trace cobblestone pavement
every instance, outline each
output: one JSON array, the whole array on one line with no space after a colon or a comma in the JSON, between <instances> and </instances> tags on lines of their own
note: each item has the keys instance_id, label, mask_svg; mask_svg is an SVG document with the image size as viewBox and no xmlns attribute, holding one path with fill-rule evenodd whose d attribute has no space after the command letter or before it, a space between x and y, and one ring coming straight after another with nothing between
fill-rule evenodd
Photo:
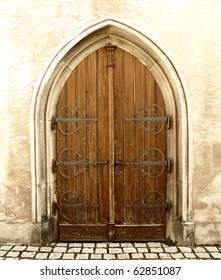
<instances>
[{"instance_id":1,"label":"cobblestone pavement","mask_svg":"<svg viewBox=\"0 0 221 280\"><path fill-rule=\"evenodd\" d=\"M0 260L20 260L24 259L45 260L129 260L153 260L158 259L163 260L198 259L213 260L221 259L221 246L198 246L194 247L174 246L168 246L163 243L157 242L140 242L130 243L126 242L114 243L110 242L94 243L61 243L50 243L42 246L24 245L8 245L0 244Z\"/></svg>"}]
</instances>

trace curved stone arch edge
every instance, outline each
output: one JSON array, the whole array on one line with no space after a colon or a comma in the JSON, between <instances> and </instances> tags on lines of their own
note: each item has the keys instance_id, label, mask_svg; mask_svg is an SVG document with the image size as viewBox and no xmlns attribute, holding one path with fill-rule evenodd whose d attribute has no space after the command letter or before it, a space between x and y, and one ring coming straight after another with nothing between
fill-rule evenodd
<instances>
[{"instance_id":1,"label":"curved stone arch edge","mask_svg":"<svg viewBox=\"0 0 221 280\"><path fill-rule=\"evenodd\" d=\"M48 236L50 220L53 220L52 204L56 197L55 177L51 170L51 163L55 153L55 134L51 129L51 119L53 114L55 114L57 101L64 83L73 70L87 55L105 45L110 43L118 46L129 52L142 62L147 67L154 77L161 89L165 103L167 113L175 118L172 123L172 129L168 131L168 156L173 160L176 167L170 175L168 181L169 197L173 202L175 206L172 210L170 217L169 223L173 224L167 234L181 243L192 243L194 238L194 225L192 219L192 201L191 158L191 144L189 140L191 123L188 108L188 100L187 89L183 80L178 70L162 49L146 36L142 33L130 27L126 24L115 20L105 19L93 24L71 37L65 44L60 46L42 72L37 82L32 101L32 105L30 118L31 138L32 188L32 223L40 225L39 233L40 239L44 239L44 230Z\"/></svg>"}]
</instances>

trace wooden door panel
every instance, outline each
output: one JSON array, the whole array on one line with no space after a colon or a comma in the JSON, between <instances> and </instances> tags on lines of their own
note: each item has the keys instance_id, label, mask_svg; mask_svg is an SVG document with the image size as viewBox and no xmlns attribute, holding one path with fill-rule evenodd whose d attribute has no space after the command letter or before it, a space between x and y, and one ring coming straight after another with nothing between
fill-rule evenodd
<instances>
[{"instance_id":1,"label":"wooden door panel","mask_svg":"<svg viewBox=\"0 0 221 280\"><path fill-rule=\"evenodd\" d=\"M164 224L145 224L140 225L116 225L115 227L116 231L115 238L116 241L164 241L165 239L165 228Z\"/></svg>"},{"instance_id":2,"label":"wooden door panel","mask_svg":"<svg viewBox=\"0 0 221 280\"><path fill-rule=\"evenodd\" d=\"M57 126L57 199L59 234L60 240L130 240L165 240L166 208L166 148L165 107L161 92L152 75L142 63L129 53L117 47L113 48L108 47L97 50L84 59L73 71L63 87L57 106L57 115L55 119ZM113 186L114 181L114 192L112 197Z\"/></svg>"},{"instance_id":3,"label":"wooden door panel","mask_svg":"<svg viewBox=\"0 0 221 280\"><path fill-rule=\"evenodd\" d=\"M156 240L165 238L165 215L166 211L165 207L166 173L165 171L158 177L158 166L148 166L140 164L143 162L160 160L161 152L166 158L166 147L165 126L164 122L161 130L158 118L160 113L155 109L161 108L165 115L165 110L160 90L153 77L142 63L138 61L135 57L124 51L116 49L115 54L116 68L114 73L115 103L115 141L116 145L115 150L115 195L116 221L116 240ZM149 120L152 116L152 121Z\"/></svg>"},{"instance_id":4,"label":"wooden door panel","mask_svg":"<svg viewBox=\"0 0 221 280\"><path fill-rule=\"evenodd\" d=\"M90 55L79 64L71 74L65 84L60 96L57 107L58 116L57 127L57 152L58 166L57 171L58 199L58 211L59 237L61 240L92 239L107 239L108 195L109 191L108 186L108 165L101 162L108 161L108 128L105 123L108 122L107 97L108 92L107 89L106 57L104 48ZM58 115L62 107L62 115ZM66 119L59 122L59 118Z\"/></svg>"}]
</instances>

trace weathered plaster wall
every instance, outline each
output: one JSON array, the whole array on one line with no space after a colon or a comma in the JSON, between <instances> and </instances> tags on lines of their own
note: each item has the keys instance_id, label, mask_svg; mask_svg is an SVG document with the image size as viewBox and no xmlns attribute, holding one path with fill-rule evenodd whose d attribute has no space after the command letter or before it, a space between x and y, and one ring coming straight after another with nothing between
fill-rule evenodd
<instances>
[{"instance_id":1,"label":"weathered plaster wall","mask_svg":"<svg viewBox=\"0 0 221 280\"><path fill-rule=\"evenodd\" d=\"M33 92L39 76L43 68L57 48L63 44L72 35L96 20L106 17L119 19L141 31L161 47L177 68L186 88L189 114L189 139L192 150L189 172L193 187L193 211L192 216L195 223L195 237L197 243L221 243L221 122L221 85L220 81L221 63L220 51L221 47L221 2L217 0L165 0L83 0L79 1L73 0L15 0L15 1L0 1L0 152L0 241L14 240L18 242L29 242L31 238L31 177L30 154L30 111ZM16 228L18 233L12 233Z\"/></svg>"}]
</instances>

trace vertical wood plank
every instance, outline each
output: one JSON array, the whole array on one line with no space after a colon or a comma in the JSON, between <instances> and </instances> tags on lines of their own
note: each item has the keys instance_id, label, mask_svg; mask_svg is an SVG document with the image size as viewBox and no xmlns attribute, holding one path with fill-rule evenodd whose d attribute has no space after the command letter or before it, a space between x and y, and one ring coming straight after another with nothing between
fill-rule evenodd
<instances>
[{"instance_id":1,"label":"vertical wood plank","mask_svg":"<svg viewBox=\"0 0 221 280\"><path fill-rule=\"evenodd\" d=\"M114 126L114 146L115 144L114 159L116 161L124 161L124 118L125 102L124 97L125 99L124 93L125 87L124 83L125 79L125 59L124 52L121 48L116 48L115 53L114 62L115 60L114 67ZM124 217L124 167L117 164L115 166L114 178L115 208L115 222L119 224L124 222Z\"/></svg>"},{"instance_id":2,"label":"vertical wood plank","mask_svg":"<svg viewBox=\"0 0 221 280\"><path fill-rule=\"evenodd\" d=\"M98 107L98 132L97 136L98 146L98 161L105 161L109 159L109 126L108 128L109 120L109 115L108 82L107 61L107 57L105 48L103 48L98 50L98 99L99 106ZM98 170L100 201L100 223L107 223L108 218L109 214L108 212L109 206L109 171L108 175L104 175L106 167L102 164L98 165Z\"/></svg>"},{"instance_id":3,"label":"vertical wood plank","mask_svg":"<svg viewBox=\"0 0 221 280\"><path fill-rule=\"evenodd\" d=\"M108 93L109 115L109 122L108 120L109 128L109 222L108 220L109 228L109 238L111 241L114 237L114 227L115 221L114 200L114 97L114 87L113 89L114 81L114 57L115 47L113 46L106 46L107 57L108 77Z\"/></svg>"},{"instance_id":4,"label":"vertical wood plank","mask_svg":"<svg viewBox=\"0 0 221 280\"><path fill-rule=\"evenodd\" d=\"M87 80L87 87L88 97L87 95L88 103L88 113L90 118L97 118L97 101L96 103L97 98L96 94L97 86L96 79L97 81L96 72L96 51L88 57ZM91 121L88 125L88 152L89 162L93 162L97 160L97 140L96 136L97 132L97 121ZM97 184L97 166L90 166L89 171L88 177L89 193L89 200L91 205L98 204L98 192L99 192ZM97 223L99 215L98 214L98 208L94 207L90 209L90 223Z\"/></svg>"},{"instance_id":5,"label":"vertical wood plank","mask_svg":"<svg viewBox=\"0 0 221 280\"><path fill-rule=\"evenodd\" d=\"M161 122L158 128L160 129L161 127L161 125L163 125L163 127L162 131L158 134L156 136L156 146L161 150L163 154L165 159L167 159L166 142L166 123L163 124ZM167 169L165 166L163 174L156 180L156 186L157 190L161 193L164 201L166 202L166 194L167 174ZM160 89L156 82L155 81L156 98L156 102L159 107L162 108L162 112L165 117L166 115L165 106L161 91L160 90ZM165 223L165 215L163 215L161 221L163 223Z\"/></svg>"},{"instance_id":6,"label":"vertical wood plank","mask_svg":"<svg viewBox=\"0 0 221 280\"><path fill-rule=\"evenodd\" d=\"M125 52L125 110L125 118L133 118L134 114L134 94L135 94L134 90L135 82L134 84L135 74L135 64L134 59L129 53ZM125 167L125 177L124 186L125 206L124 210L125 212L124 217L125 215L124 222L127 224L134 224L134 207L132 207L134 200L134 176L133 167L134 166L130 165ZM124 142L125 156L124 160L129 162L133 161L134 155L134 125L133 121L125 121L125 135Z\"/></svg>"},{"instance_id":7,"label":"vertical wood plank","mask_svg":"<svg viewBox=\"0 0 221 280\"><path fill-rule=\"evenodd\" d=\"M145 108L144 97L144 66L137 59L133 59L135 60L135 93L136 99L135 97L134 111L136 112L137 116L141 118L144 117L142 113L143 112ZM142 124L138 123L135 127L135 134L134 136L135 140L134 147L136 160L139 162L143 161L142 155L144 151L144 129L142 128ZM141 171L142 167L143 166L138 166L134 168L135 184L134 188L135 194L135 201L136 201L138 205L142 205L142 200L144 193L144 177ZM134 216L135 223L140 223L144 222L143 219L143 209L140 207L138 207L135 213L134 212L135 218Z\"/></svg>"},{"instance_id":8,"label":"vertical wood plank","mask_svg":"<svg viewBox=\"0 0 221 280\"><path fill-rule=\"evenodd\" d=\"M76 91L76 95L78 103L77 103L79 111L78 118L85 118L86 112L86 82L85 63L85 59L77 66L77 70ZM88 191L87 180L87 166L76 166L77 174L79 197L82 205L87 205L87 195ZM87 157L87 138L86 131L87 129L84 121L78 123L81 128L77 132L76 150L79 154L79 161L86 161ZM87 223L87 212L85 207L80 209L80 223Z\"/></svg>"}]
</instances>

